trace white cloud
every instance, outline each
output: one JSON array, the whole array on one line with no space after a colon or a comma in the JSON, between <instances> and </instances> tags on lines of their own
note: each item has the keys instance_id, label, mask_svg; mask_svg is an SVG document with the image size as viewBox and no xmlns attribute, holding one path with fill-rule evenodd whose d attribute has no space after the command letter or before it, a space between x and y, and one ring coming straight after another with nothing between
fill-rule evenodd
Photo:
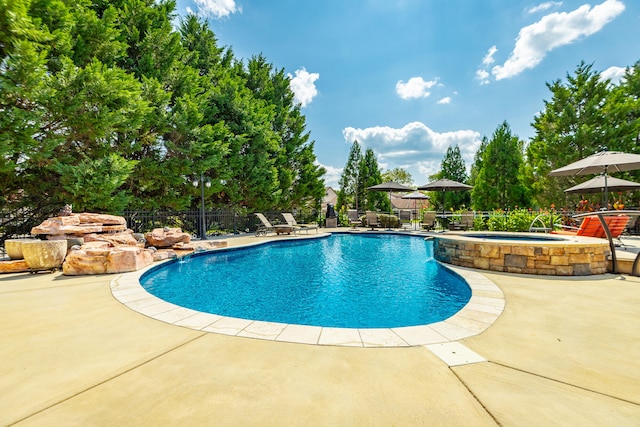
<instances>
[{"instance_id":1,"label":"white cloud","mask_svg":"<svg viewBox=\"0 0 640 427\"><path fill-rule=\"evenodd\" d=\"M194 2L197 7L199 15L206 17L222 18L237 12L242 12L241 7L237 6L235 0L194 0Z\"/></svg>"},{"instance_id":2,"label":"white cloud","mask_svg":"<svg viewBox=\"0 0 640 427\"><path fill-rule=\"evenodd\" d=\"M324 165L316 160L315 164L324 167L326 171L323 177L325 182L325 186L329 186L335 189L339 189L339 182L341 174L342 174L343 168L337 168L332 166Z\"/></svg>"},{"instance_id":3,"label":"white cloud","mask_svg":"<svg viewBox=\"0 0 640 427\"><path fill-rule=\"evenodd\" d=\"M529 8L526 12L530 14L538 13L539 12L543 12L552 8L556 8L561 6L564 2L555 2L551 1L549 2L545 2L533 7Z\"/></svg>"},{"instance_id":4,"label":"white cloud","mask_svg":"<svg viewBox=\"0 0 640 427\"><path fill-rule=\"evenodd\" d=\"M436 102L438 103L436 104L450 104L452 100L451 97L445 97Z\"/></svg>"},{"instance_id":5,"label":"white cloud","mask_svg":"<svg viewBox=\"0 0 640 427\"><path fill-rule=\"evenodd\" d=\"M490 80L490 78L489 80L490 74L487 70L483 69L478 69L476 72L476 80L478 80L479 81L481 85L488 84L489 84Z\"/></svg>"},{"instance_id":6,"label":"white cloud","mask_svg":"<svg viewBox=\"0 0 640 427\"><path fill-rule=\"evenodd\" d=\"M437 84L438 80L437 78L431 81L424 81L422 77L412 77L405 83L402 81L398 81L396 84L396 91L399 96L403 99L419 98L431 96L428 90L432 87Z\"/></svg>"},{"instance_id":7,"label":"white cloud","mask_svg":"<svg viewBox=\"0 0 640 427\"><path fill-rule=\"evenodd\" d=\"M626 68L619 67L613 66L603 71L600 76L602 80L609 79L613 85L618 85L625 78Z\"/></svg>"},{"instance_id":8,"label":"white cloud","mask_svg":"<svg viewBox=\"0 0 640 427\"><path fill-rule=\"evenodd\" d=\"M295 78L291 74L287 74L290 79L290 87L294 94L294 101L296 104L300 103L302 107L306 107L318 93L318 92L315 86L315 81L320 77L319 73L308 73L304 67L295 71Z\"/></svg>"},{"instance_id":9,"label":"white cloud","mask_svg":"<svg viewBox=\"0 0 640 427\"><path fill-rule=\"evenodd\" d=\"M372 148L377 155L378 163L388 169L399 167L409 170L417 184L427 183L428 176L439 171L441 162L448 147L458 145L468 169L471 165L475 154L481 142L479 133L471 130L462 130L440 133L434 131L422 123L418 122L412 122L401 128L395 128L379 126L362 129L348 127L342 130L346 143L351 144L356 140L366 148Z\"/></svg>"},{"instance_id":10,"label":"white cloud","mask_svg":"<svg viewBox=\"0 0 640 427\"><path fill-rule=\"evenodd\" d=\"M488 66L495 62L494 56L497 51L497 47L495 45L491 47L490 47L487 53L484 58L483 57L482 63L484 66Z\"/></svg>"},{"instance_id":11,"label":"white cloud","mask_svg":"<svg viewBox=\"0 0 640 427\"><path fill-rule=\"evenodd\" d=\"M493 67L492 73L496 80L500 80L512 77L527 69L533 68L542 61L547 52L564 45L570 44L583 37L589 36L599 31L625 10L625 6L620 0L607 0L602 3L593 7L589 5L584 5L570 12L554 13L545 16L535 23L521 29L517 38L515 46L510 56L504 64Z\"/></svg>"}]
</instances>

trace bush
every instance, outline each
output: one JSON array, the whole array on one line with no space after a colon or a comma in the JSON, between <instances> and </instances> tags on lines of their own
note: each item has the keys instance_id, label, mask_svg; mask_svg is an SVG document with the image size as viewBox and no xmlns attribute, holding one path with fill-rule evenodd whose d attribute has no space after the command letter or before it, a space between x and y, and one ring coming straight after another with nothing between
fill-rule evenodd
<instances>
[{"instance_id":1,"label":"bush","mask_svg":"<svg viewBox=\"0 0 640 427\"><path fill-rule=\"evenodd\" d=\"M387 228L397 228L399 225L399 219L398 217L394 215L384 214L379 214L378 217L381 226Z\"/></svg>"},{"instance_id":2,"label":"bush","mask_svg":"<svg viewBox=\"0 0 640 427\"><path fill-rule=\"evenodd\" d=\"M493 231L528 232L531 225L538 213L524 209L519 209L507 212L499 210L490 213L486 223L486 229Z\"/></svg>"}]
</instances>

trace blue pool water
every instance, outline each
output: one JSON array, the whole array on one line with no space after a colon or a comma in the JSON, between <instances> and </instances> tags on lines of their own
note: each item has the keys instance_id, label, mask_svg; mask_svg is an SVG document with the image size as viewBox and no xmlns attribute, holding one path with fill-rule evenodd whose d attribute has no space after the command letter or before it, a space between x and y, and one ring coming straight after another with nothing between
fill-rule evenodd
<instances>
[{"instance_id":1,"label":"blue pool water","mask_svg":"<svg viewBox=\"0 0 640 427\"><path fill-rule=\"evenodd\" d=\"M336 234L326 238L279 242L253 247L193 256L185 261L177 261L150 271L141 278L141 284L151 294L178 305L200 311L233 317L274 322L330 327L363 328L385 328L428 324L446 319L461 309L471 297L471 289L461 277L436 263L433 258L433 243L422 238L396 235L344 235Z\"/></svg>"}]
</instances>

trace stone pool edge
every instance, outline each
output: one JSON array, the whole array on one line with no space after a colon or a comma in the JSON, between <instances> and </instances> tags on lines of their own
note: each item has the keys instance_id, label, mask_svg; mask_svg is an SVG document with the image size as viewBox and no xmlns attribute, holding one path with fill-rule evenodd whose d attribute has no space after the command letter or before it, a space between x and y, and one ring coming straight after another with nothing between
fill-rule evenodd
<instances>
[{"instance_id":1,"label":"stone pool edge","mask_svg":"<svg viewBox=\"0 0 640 427\"><path fill-rule=\"evenodd\" d=\"M384 347L405 347L420 346L453 342L479 334L491 326L503 312L505 305L504 295L495 283L479 272L470 269L439 263L464 278L471 289L472 295L468 303L454 315L442 321L424 325L393 328L369 328L357 329L310 326L250 320L200 312L167 302L147 292L140 284L140 279L148 270L157 268L168 260L134 272L121 274L112 279L110 283L111 292L114 298L132 310L148 317L178 326L212 333L273 341L317 345L375 348ZM232 247L235 249L269 243L269 240ZM206 252L219 252L230 248L212 249ZM326 237L329 233L317 234L317 238Z\"/></svg>"}]
</instances>

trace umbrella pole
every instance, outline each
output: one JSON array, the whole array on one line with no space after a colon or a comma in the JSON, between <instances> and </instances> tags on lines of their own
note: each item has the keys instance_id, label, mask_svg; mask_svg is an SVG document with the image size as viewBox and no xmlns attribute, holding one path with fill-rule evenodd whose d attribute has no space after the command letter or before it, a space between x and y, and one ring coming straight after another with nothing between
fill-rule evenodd
<instances>
[{"instance_id":1,"label":"umbrella pole","mask_svg":"<svg viewBox=\"0 0 640 427\"><path fill-rule=\"evenodd\" d=\"M391 191L389 191L389 196L390 208L389 215L388 226L388 230L391 230L391 222L392 210L391 195Z\"/></svg>"},{"instance_id":2,"label":"umbrella pole","mask_svg":"<svg viewBox=\"0 0 640 427\"><path fill-rule=\"evenodd\" d=\"M604 197L605 201L604 208L605 210L609 210L608 203L608 198L607 171L607 166L605 166L604 169Z\"/></svg>"}]
</instances>

